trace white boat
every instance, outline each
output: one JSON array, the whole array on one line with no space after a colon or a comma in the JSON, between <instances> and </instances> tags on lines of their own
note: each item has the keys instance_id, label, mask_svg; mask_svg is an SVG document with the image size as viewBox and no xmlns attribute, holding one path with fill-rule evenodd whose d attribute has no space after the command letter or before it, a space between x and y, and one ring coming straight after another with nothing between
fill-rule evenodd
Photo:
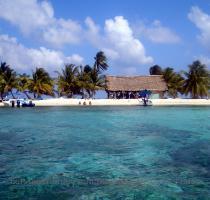
<instances>
[{"instance_id":1,"label":"white boat","mask_svg":"<svg viewBox=\"0 0 210 200\"><path fill-rule=\"evenodd\" d=\"M33 104L31 100L21 99L10 99L8 100L4 100L3 102L4 106L11 107L33 107L36 105L34 104Z\"/></svg>"}]
</instances>

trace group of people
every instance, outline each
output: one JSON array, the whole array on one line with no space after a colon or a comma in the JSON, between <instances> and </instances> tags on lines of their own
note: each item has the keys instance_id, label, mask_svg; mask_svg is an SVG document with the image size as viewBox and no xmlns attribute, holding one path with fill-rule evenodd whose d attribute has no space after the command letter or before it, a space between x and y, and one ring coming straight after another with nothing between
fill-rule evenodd
<instances>
[{"instance_id":1,"label":"group of people","mask_svg":"<svg viewBox=\"0 0 210 200\"><path fill-rule=\"evenodd\" d=\"M124 92L120 91L118 92L110 92L109 97L111 99L137 99L138 97L138 93L136 92Z\"/></svg>"},{"instance_id":2,"label":"group of people","mask_svg":"<svg viewBox=\"0 0 210 200\"><path fill-rule=\"evenodd\" d=\"M114 92L109 92L108 94L108 98L111 99L131 99L146 98L148 99L151 93L151 92L145 89L145 90L137 92L122 91Z\"/></svg>"}]
</instances>

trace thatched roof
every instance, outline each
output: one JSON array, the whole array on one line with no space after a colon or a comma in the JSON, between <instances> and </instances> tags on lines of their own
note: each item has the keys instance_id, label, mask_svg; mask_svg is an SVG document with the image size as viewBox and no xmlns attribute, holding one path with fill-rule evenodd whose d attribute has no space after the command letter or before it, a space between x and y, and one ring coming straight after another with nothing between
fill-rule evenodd
<instances>
[{"instance_id":1,"label":"thatched roof","mask_svg":"<svg viewBox=\"0 0 210 200\"><path fill-rule=\"evenodd\" d=\"M155 91L166 91L167 89L167 88L166 84L161 75L151 75L149 76L106 76L106 89L109 91L138 91L146 89L148 90Z\"/></svg>"}]
</instances>

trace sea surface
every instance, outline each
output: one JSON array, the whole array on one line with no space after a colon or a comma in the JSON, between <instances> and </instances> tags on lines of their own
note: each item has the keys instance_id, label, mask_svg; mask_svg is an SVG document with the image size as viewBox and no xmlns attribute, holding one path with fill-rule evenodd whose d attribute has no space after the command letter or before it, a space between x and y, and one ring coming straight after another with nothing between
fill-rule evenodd
<instances>
[{"instance_id":1,"label":"sea surface","mask_svg":"<svg viewBox=\"0 0 210 200\"><path fill-rule=\"evenodd\" d=\"M0 108L0 199L26 199L61 200L65 199L98 200L130 200L134 199L141 200L164 200L187 199L210 200L210 107L62 107L40 108Z\"/></svg>"}]
</instances>

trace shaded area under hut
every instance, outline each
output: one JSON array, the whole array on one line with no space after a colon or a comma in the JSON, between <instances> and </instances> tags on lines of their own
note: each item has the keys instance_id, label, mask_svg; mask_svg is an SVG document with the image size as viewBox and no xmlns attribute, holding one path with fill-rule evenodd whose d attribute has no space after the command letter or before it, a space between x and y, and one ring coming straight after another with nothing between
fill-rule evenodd
<instances>
[{"instance_id":1,"label":"shaded area under hut","mask_svg":"<svg viewBox=\"0 0 210 200\"><path fill-rule=\"evenodd\" d=\"M106 76L106 91L109 99L128 99L141 98L141 91L148 90L146 91L151 91L150 99L151 98L162 98L164 97L164 93L167 91L167 87L166 83L161 75L151 75L149 76Z\"/></svg>"}]
</instances>

